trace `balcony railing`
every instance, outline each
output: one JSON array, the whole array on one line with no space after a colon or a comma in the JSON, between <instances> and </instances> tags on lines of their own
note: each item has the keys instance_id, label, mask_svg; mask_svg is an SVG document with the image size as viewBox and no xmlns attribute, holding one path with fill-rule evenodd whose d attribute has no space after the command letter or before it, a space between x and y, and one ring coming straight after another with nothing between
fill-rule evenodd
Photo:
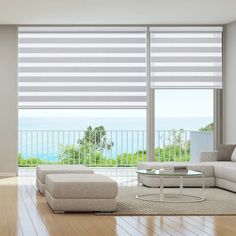
<instances>
[{"instance_id":1,"label":"balcony railing","mask_svg":"<svg viewBox=\"0 0 236 236\"><path fill-rule=\"evenodd\" d=\"M147 161L146 150L146 131L142 130L109 130L104 132L98 131L88 132L81 130L19 130L19 148L18 165L30 167L42 164L84 164L88 166L101 167L115 167L136 166L139 162ZM213 150L213 133L206 132L179 130L155 130L155 161L189 161L193 157L195 158L199 155L200 151Z\"/></svg>"}]
</instances>

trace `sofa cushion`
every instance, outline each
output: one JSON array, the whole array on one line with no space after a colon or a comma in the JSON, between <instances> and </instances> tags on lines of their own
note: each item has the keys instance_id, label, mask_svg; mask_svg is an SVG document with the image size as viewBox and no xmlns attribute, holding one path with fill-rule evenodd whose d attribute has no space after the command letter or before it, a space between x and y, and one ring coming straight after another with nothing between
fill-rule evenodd
<instances>
[{"instance_id":1,"label":"sofa cushion","mask_svg":"<svg viewBox=\"0 0 236 236\"><path fill-rule=\"evenodd\" d=\"M231 161L231 157L234 150L236 146L236 145L220 145L218 153L218 161Z\"/></svg>"},{"instance_id":2,"label":"sofa cushion","mask_svg":"<svg viewBox=\"0 0 236 236\"><path fill-rule=\"evenodd\" d=\"M231 156L231 160L232 162L236 162L236 148L235 148Z\"/></svg>"},{"instance_id":3,"label":"sofa cushion","mask_svg":"<svg viewBox=\"0 0 236 236\"><path fill-rule=\"evenodd\" d=\"M145 163L141 163L138 165L138 169L150 169L148 168L155 169L159 169L168 166L187 166L187 167L189 170L200 171L204 173L205 175L205 177L214 177L214 167L211 163L211 162L196 163L182 162L143 162Z\"/></svg>"},{"instance_id":4,"label":"sofa cushion","mask_svg":"<svg viewBox=\"0 0 236 236\"><path fill-rule=\"evenodd\" d=\"M223 171L222 170L223 177L224 179L234 182L236 182L236 167L222 167Z\"/></svg>"},{"instance_id":5,"label":"sofa cushion","mask_svg":"<svg viewBox=\"0 0 236 236\"><path fill-rule=\"evenodd\" d=\"M40 165L42 166L37 166L36 171L37 179L39 179L42 184L45 184L45 178L47 174L59 174L74 173L89 174L93 174L94 172L94 171L83 165Z\"/></svg>"},{"instance_id":6,"label":"sofa cushion","mask_svg":"<svg viewBox=\"0 0 236 236\"><path fill-rule=\"evenodd\" d=\"M215 177L218 178L225 179L234 182L236 182L236 162L231 162L231 161L229 162L214 162L213 165L215 169Z\"/></svg>"},{"instance_id":7,"label":"sofa cushion","mask_svg":"<svg viewBox=\"0 0 236 236\"><path fill-rule=\"evenodd\" d=\"M46 189L54 198L75 199L107 199L116 198L118 191L118 187L117 183L113 180L105 176L97 174L92 175L90 174L50 174L46 176Z\"/></svg>"}]
</instances>

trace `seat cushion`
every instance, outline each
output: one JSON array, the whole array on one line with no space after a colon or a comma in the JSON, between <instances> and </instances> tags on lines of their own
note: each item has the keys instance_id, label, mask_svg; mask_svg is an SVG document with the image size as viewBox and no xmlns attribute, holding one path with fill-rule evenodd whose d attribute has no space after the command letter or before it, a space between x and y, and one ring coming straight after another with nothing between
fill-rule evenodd
<instances>
[{"instance_id":1,"label":"seat cushion","mask_svg":"<svg viewBox=\"0 0 236 236\"><path fill-rule=\"evenodd\" d=\"M52 197L56 198L83 199L107 199L116 198L118 191L118 187L117 183L113 180L105 176L97 174L92 175L90 174L50 174L46 176L46 190L50 193Z\"/></svg>"},{"instance_id":2,"label":"seat cushion","mask_svg":"<svg viewBox=\"0 0 236 236\"><path fill-rule=\"evenodd\" d=\"M232 162L236 162L236 148L235 148L231 156L231 160Z\"/></svg>"},{"instance_id":3,"label":"seat cushion","mask_svg":"<svg viewBox=\"0 0 236 236\"><path fill-rule=\"evenodd\" d=\"M214 166L210 164L212 163L210 162L197 163L181 162L143 162L145 163L141 163L138 165L138 169L149 169L147 168L155 169L159 169L168 166L187 166L187 167L189 170L200 171L204 173L205 175L205 177L214 177Z\"/></svg>"},{"instance_id":4,"label":"seat cushion","mask_svg":"<svg viewBox=\"0 0 236 236\"><path fill-rule=\"evenodd\" d=\"M218 161L231 161L231 157L233 152L236 147L236 145L220 145L218 153Z\"/></svg>"},{"instance_id":5,"label":"seat cushion","mask_svg":"<svg viewBox=\"0 0 236 236\"><path fill-rule=\"evenodd\" d=\"M230 191L235 192L236 192L236 182L227 180L226 179L216 178L216 186Z\"/></svg>"},{"instance_id":6,"label":"seat cushion","mask_svg":"<svg viewBox=\"0 0 236 236\"><path fill-rule=\"evenodd\" d=\"M222 177L227 180L234 182L236 182L236 168L234 167L222 167Z\"/></svg>"},{"instance_id":7,"label":"seat cushion","mask_svg":"<svg viewBox=\"0 0 236 236\"><path fill-rule=\"evenodd\" d=\"M39 179L42 184L45 184L45 178L47 174L58 174L73 173L92 174L94 173L94 171L83 165L40 165L42 166L37 166L36 171L37 179Z\"/></svg>"},{"instance_id":8,"label":"seat cushion","mask_svg":"<svg viewBox=\"0 0 236 236\"><path fill-rule=\"evenodd\" d=\"M216 178L225 179L234 182L236 182L236 162L215 162L213 163L215 170L215 176Z\"/></svg>"}]
</instances>

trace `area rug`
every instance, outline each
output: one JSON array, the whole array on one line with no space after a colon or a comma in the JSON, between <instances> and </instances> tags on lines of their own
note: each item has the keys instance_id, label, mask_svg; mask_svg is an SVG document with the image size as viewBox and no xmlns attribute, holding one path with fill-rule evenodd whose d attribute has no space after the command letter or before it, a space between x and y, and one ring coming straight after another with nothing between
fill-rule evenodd
<instances>
[{"instance_id":1,"label":"area rug","mask_svg":"<svg viewBox=\"0 0 236 236\"><path fill-rule=\"evenodd\" d=\"M205 194L206 200L202 202L190 203L165 203L145 201L136 199L136 194L139 193L147 194L148 193L158 193L159 189L150 188L139 186L134 186L132 187L119 187L119 193L117 199L117 208L115 212L109 213L95 213L98 215L236 215L236 194L222 189L216 188L205 188ZM186 188L183 193L190 194L201 194L201 189L195 188ZM178 188L166 188L164 193L176 193L179 191Z\"/></svg>"}]
</instances>

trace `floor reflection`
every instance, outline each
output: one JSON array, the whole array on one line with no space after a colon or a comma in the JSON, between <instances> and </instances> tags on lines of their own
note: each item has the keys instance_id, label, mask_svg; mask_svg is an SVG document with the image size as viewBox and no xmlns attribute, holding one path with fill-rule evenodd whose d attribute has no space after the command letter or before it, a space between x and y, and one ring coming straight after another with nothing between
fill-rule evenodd
<instances>
[{"instance_id":1,"label":"floor reflection","mask_svg":"<svg viewBox=\"0 0 236 236\"><path fill-rule=\"evenodd\" d=\"M18 205L19 207L18 194L18 181L16 177L9 177L7 178L0 178L0 234L5 236L6 235L13 236L18 235L22 235L21 227L19 222Z\"/></svg>"}]
</instances>

